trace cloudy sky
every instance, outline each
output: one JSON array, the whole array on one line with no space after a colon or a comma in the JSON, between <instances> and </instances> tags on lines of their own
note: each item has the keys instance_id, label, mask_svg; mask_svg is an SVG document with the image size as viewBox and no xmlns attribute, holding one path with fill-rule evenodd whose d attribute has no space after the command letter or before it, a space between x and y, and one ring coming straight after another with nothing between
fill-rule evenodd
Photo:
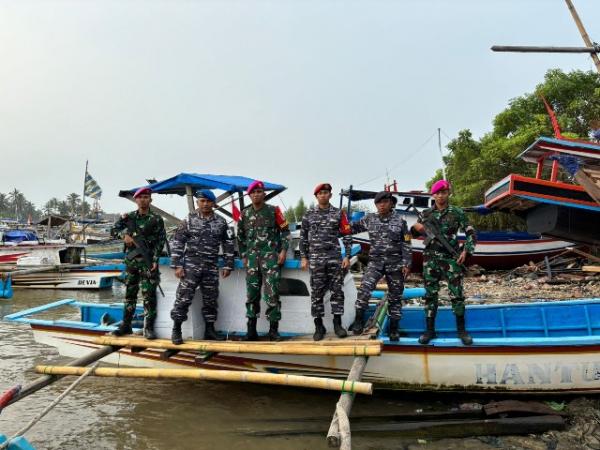
<instances>
[{"instance_id":1,"label":"cloudy sky","mask_svg":"<svg viewBox=\"0 0 600 450\"><path fill-rule=\"evenodd\" d=\"M549 68L594 70L589 56L493 53L488 49L495 44L583 46L582 41L563 0L322 0L116 1L103 0L55 1L4 0L0 2L0 134L1 162L0 193L17 188L40 207L49 197L81 192L86 158L92 173L103 189L102 207L111 213L131 209L132 204L117 197L118 190L143 184L146 178L164 179L181 172L237 174L284 184L289 189L281 196L285 206L295 203L301 195L309 201L314 184L329 180L336 188L351 185L380 190L387 177L398 180L400 189L420 189L440 164L436 128L441 127L443 145L461 129L470 128L477 137L490 130L492 119L512 98L533 90ZM591 38L600 40L600 1L574 0ZM180 198L156 200L158 205L182 215L186 203Z\"/></svg>"}]
</instances>

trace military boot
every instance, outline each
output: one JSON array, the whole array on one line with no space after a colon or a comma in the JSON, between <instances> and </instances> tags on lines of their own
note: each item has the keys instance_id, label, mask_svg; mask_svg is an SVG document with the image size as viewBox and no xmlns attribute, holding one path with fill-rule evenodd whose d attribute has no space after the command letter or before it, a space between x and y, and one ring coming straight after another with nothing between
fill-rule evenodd
<instances>
[{"instance_id":1,"label":"military boot","mask_svg":"<svg viewBox=\"0 0 600 450\"><path fill-rule=\"evenodd\" d=\"M473 341L472 337L468 334L465 328L465 319L464 315L462 316L456 316L457 334L458 338L462 341L463 345L470 345L474 342Z\"/></svg>"},{"instance_id":2,"label":"military boot","mask_svg":"<svg viewBox=\"0 0 600 450\"><path fill-rule=\"evenodd\" d=\"M389 325L389 340L395 342L399 340L399 330L398 332L399 319L396 319L390 318Z\"/></svg>"},{"instance_id":3,"label":"military boot","mask_svg":"<svg viewBox=\"0 0 600 450\"><path fill-rule=\"evenodd\" d=\"M182 331L181 329L182 323L181 321L174 321L173 324L171 340L173 344L178 345L179 345L183 344Z\"/></svg>"},{"instance_id":4,"label":"military boot","mask_svg":"<svg viewBox=\"0 0 600 450\"><path fill-rule=\"evenodd\" d=\"M135 310L131 311L126 308L125 307L123 315L123 319L120 324L118 328L111 333L112 335L120 337L128 334L132 334L132 328L131 326Z\"/></svg>"},{"instance_id":5,"label":"military boot","mask_svg":"<svg viewBox=\"0 0 600 450\"><path fill-rule=\"evenodd\" d=\"M364 310L357 308L356 310L356 314L355 319L352 325L351 324L351 329L354 335L359 335L362 333L364 326L365 322L364 321Z\"/></svg>"},{"instance_id":6,"label":"military boot","mask_svg":"<svg viewBox=\"0 0 600 450\"><path fill-rule=\"evenodd\" d=\"M271 321L270 324L270 328L268 334L269 340L272 341L281 341L281 337L278 331L278 321Z\"/></svg>"},{"instance_id":7,"label":"military boot","mask_svg":"<svg viewBox=\"0 0 600 450\"><path fill-rule=\"evenodd\" d=\"M154 330L155 318L145 318L144 321L143 335L146 339L151 340L153 340L157 338L157 337Z\"/></svg>"},{"instance_id":8,"label":"military boot","mask_svg":"<svg viewBox=\"0 0 600 450\"><path fill-rule=\"evenodd\" d=\"M225 340L225 338L218 335L215 329L214 322L205 322L205 327L204 340L210 340L221 341Z\"/></svg>"},{"instance_id":9,"label":"military boot","mask_svg":"<svg viewBox=\"0 0 600 450\"><path fill-rule=\"evenodd\" d=\"M426 330L419 338L419 343L423 345L427 344L436 337L435 326L435 318L431 317L426 317Z\"/></svg>"},{"instance_id":10,"label":"military boot","mask_svg":"<svg viewBox=\"0 0 600 450\"><path fill-rule=\"evenodd\" d=\"M334 331L337 337L339 338L343 338L347 337L347 331L343 328L342 323L342 316L340 315L334 315L333 322L334 327Z\"/></svg>"},{"instance_id":11,"label":"military boot","mask_svg":"<svg viewBox=\"0 0 600 450\"><path fill-rule=\"evenodd\" d=\"M315 328L315 332L313 335L313 340L315 341L319 341L323 339L326 333L326 330L323 324L323 321L321 317L318 317L314 319Z\"/></svg>"},{"instance_id":12,"label":"military boot","mask_svg":"<svg viewBox=\"0 0 600 450\"><path fill-rule=\"evenodd\" d=\"M243 341L257 341L258 339L257 328L257 318L249 318L247 322L247 334L243 337L242 338Z\"/></svg>"}]
</instances>

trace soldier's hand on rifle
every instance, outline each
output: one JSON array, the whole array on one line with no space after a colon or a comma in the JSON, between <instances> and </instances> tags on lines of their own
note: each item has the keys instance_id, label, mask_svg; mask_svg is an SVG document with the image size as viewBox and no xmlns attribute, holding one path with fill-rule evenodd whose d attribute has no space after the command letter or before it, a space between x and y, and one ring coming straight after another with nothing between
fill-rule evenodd
<instances>
[{"instance_id":1,"label":"soldier's hand on rifle","mask_svg":"<svg viewBox=\"0 0 600 450\"><path fill-rule=\"evenodd\" d=\"M301 259L301 269L303 270L307 270L308 266L308 259L304 257L302 258Z\"/></svg>"},{"instance_id":2,"label":"soldier's hand on rifle","mask_svg":"<svg viewBox=\"0 0 600 450\"><path fill-rule=\"evenodd\" d=\"M135 245L133 238L128 234L125 234L123 239L125 244L127 247L131 247Z\"/></svg>"},{"instance_id":3,"label":"soldier's hand on rifle","mask_svg":"<svg viewBox=\"0 0 600 450\"><path fill-rule=\"evenodd\" d=\"M221 274L223 278L227 278L231 273L231 270L229 269L222 269Z\"/></svg>"},{"instance_id":4,"label":"soldier's hand on rifle","mask_svg":"<svg viewBox=\"0 0 600 450\"><path fill-rule=\"evenodd\" d=\"M284 249L285 250L281 250L278 256L278 262L277 260L278 265L282 266L284 264L286 257L286 253L288 252Z\"/></svg>"},{"instance_id":5,"label":"soldier's hand on rifle","mask_svg":"<svg viewBox=\"0 0 600 450\"><path fill-rule=\"evenodd\" d=\"M411 271L409 267L405 266L402 267L402 272L405 279L408 277Z\"/></svg>"},{"instance_id":6,"label":"soldier's hand on rifle","mask_svg":"<svg viewBox=\"0 0 600 450\"><path fill-rule=\"evenodd\" d=\"M467 251L465 250L463 250L457 259L457 263L460 265L464 264L465 260L466 262L467 255Z\"/></svg>"},{"instance_id":7,"label":"soldier's hand on rifle","mask_svg":"<svg viewBox=\"0 0 600 450\"><path fill-rule=\"evenodd\" d=\"M350 266L350 261L348 257L344 257L341 264L342 269L348 269Z\"/></svg>"},{"instance_id":8,"label":"soldier's hand on rifle","mask_svg":"<svg viewBox=\"0 0 600 450\"><path fill-rule=\"evenodd\" d=\"M152 271L150 272L153 272L157 270L158 268L158 263L153 263L150 270Z\"/></svg>"},{"instance_id":9,"label":"soldier's hand on rifle","mask_svg":"<svg viewBox=\"0 0 600 450\"><path fill-rule=\"evenodd\" d=\"M248 259L249 258L246 257L242 258L243 266L243 267L247 267L248 265Z\"/></svg>"},{"instance_id":10,"label":"soldier's hand on rifle","mask_svg":"<svg viewBox=\"0 0 600 450\"><path fill-rule=\"evenodd\" d=\"M185 275L185 273L183 267L177 267L175 270L175 276L180 279L184 277Z\"/></svg>"}]
</instances>

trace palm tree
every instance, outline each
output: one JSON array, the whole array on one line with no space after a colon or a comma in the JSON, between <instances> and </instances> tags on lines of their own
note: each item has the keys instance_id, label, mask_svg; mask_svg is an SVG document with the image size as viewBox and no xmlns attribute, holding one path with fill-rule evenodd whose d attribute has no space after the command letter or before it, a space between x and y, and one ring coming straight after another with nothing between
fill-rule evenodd
<instances>
[{"instance_id":1,"label":"palm tree","mask_svg":"<svg viewBox=\"0 0 600 450\"><path fill-rule=\"evenodd\" d=\"M22 211L24 204L26 200L23 194L15 188L8 195L8 197L11 205L11 209L14 208L15 214L15 218L19 221L20 212Z\"/></svg>"},{"instance_id":2,"label":"palm tree","mask_svg":"<svg viewBox=\"0 0 600 450\"><path fill-rule=\"evenodd\" d=\"M67 196L66 201L69 207L71 215L74 217L76 216L80 205L79 195L75 193L72 193Z\"/></svg>"},{"instance_id":3,"label":"palm tree","mask_svg":"<svg viewBox=\"0 0 600 450\"><path fill-rule=\"evenodd\" d=\"M2 193L0 193L0 216L4 215L7 212L9 205L8 199L6 195Z\"/></svg>"}]
</instances>

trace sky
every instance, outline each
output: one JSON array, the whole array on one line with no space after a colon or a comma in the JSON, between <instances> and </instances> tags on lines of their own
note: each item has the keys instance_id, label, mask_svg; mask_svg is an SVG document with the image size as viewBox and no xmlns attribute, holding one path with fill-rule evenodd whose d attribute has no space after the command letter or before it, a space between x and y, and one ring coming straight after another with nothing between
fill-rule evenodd
<instances>
[{"instance_id":1,"label":"sky","mask_svg":"<svg viewBox=\"0 0 600 450\"><path fill-rule=\"evenodd\" d=\"M578 31L563 0L315 0L121 1L99 0L58 1L5 0L0 1L0 138L1 160L0 193L17 188L40 208L50 197L64 198L71 192L81 193L86 159L91 173L103 189L101 206L110 213L134 209L132 203L117 196L119 190L142 185L147 178L166 179L181 172L241 175L283 184L289 188L273 203L289 208L301 197L310 203L315 184L329 181L337 193L341 187L381 190L387 179L396 180L401 190L421 189L441 164L436 131L441 127L443 147L463 129L470 129L477 138L491 130L493 118L515 97L534 90L548 69L595 70L589 55L493 53L491 45L537 45L584 46ZM591 38L600 41L599 0L573 0ZM181 216L187 211L184 198L156 198L156 205Z\"/></svg>"}]
</instances>

